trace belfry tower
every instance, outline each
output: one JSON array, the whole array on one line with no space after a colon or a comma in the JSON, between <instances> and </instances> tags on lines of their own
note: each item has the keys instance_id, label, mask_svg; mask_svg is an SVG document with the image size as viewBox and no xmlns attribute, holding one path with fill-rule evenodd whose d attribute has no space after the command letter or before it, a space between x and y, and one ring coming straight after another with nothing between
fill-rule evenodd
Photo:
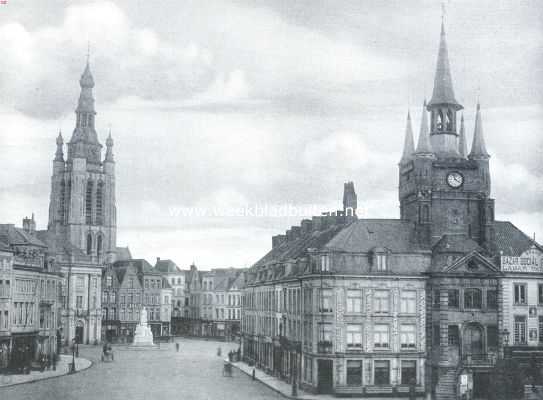
<instances>
[{"instance_id":1,"label":"belfry tower","mask_svg":"<svg viewBox=\"0 0 543 400\"><path fill-rule=\"evenodd\" d=\"M80 79L81 92L76 110L76 125L71 138L67 145L67 160L64 159L63 140L60 132L56 140L57 148L54 160L50 200L48 231L56 236L60 242L71 245L80 250L91 264L101 264L113 261L116 248L115 166L113 155L113 141L110 133L107 139L105 156L102 161L102 146L99 141L95 127L95 113L93 93L94 82L88 59L85 69Z\"/></svg>"},{"instance_id":2,"label":"belfry tower","mask_svg":"<svg viewBox=\"0 0 543 400\"><path fill-rule=\"evenodd\" d=\"M492 241L494 216L494 200L490 198L489 154L487 152L483 135L480 105L477 103L473 143L468 155L463 117L461 117L460 129L457 128L457 113L464 108L455 98L444 26L442 21L438 55L432 96L429 102L422 107L421 126L416 148L415 149L410 116L408 115L403 154L399 164L399 194L401 218L415 223L417 238L420 244L425 247L431 247L445 235L463 236L477 242L482 246L487 248ZM428 128L428 113L431 125Z\"/></svg>"}]
</instances>

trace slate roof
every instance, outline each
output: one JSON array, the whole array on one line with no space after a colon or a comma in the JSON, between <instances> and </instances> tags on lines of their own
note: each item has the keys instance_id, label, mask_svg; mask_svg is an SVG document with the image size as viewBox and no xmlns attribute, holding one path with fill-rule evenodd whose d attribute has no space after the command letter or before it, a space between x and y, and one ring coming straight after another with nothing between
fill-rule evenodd
<instances>
[{"instance_id":1,"label":"slate roof","mask_svg":"<svg viewBox=\"0 0 543 400\"><path fill-rule=\"evenodd\" d=\"M83 257L87 257L87 255L80 249L68 241L64 240L61 235L56 235L52 232L45 230L36 231L37 237L46 244L49 249L49 252L57 254L62 254L73 255Z\"/></svg>"},{"instance_id":2,"label":"slate roof","mask_svg":"<svg viewBox=\"0 0 543 400\"><path fill-rule=\"evenodd\" d=\"M310 234L301 236L291 241L286 241L272 249L263 257L252 266L255 267L278 263L304 256L307 252L307 248L320 249L334 237L346 225L333 225L324 230L311 232Z\"/></svg>"},{"instance_id":3,"label":"slate roof","mask_svg":"<svg viewBox=\"0 0 543 400\"><path fill-rule=\"evenodd\" d=\"M415 239L414 223L408 221L392 219L359 219L346 227L336 234L325 246L326 249L352 253L366 253L375 248L385 248L394 253L408 253L420 248Z\"/></svg>"},{"instance_id":4,"label":"slate roof","mask_svg":"<svg viewBox=\"0 0 543 400\"><path fill-rule=\"evenodd\" d=\"M543 247L525 234L513 224L508 221L495 221L494 227L495 229L495 242L496 250L503 252L503 256L514 256L518 257L532 246L535 245L539 250L543 251Z\"/></svg>"},{"instance_id":5,"label":"slate roof","mask_svg":"<svg viewBox=\"0 0 543 400\"><path fill-rule=\"evenodd\" d=\"M167 259L169 260L158 260L155 265L155 269L162 273L173 273L182 272L180 268L171 260Z\"/></svg>"},{"instance_id":6,"label":"slate roof","mask_svg":"<svg viewBox=\"0 0 543 400\"><path fill-rule=\"evenodd\" d=\"M48 246L36 236L28 233L21 228L16 227L12 224L0 224L0 241L10 245L29 245L46 248Z\"/></svg>"},{"instance_id":7,"label":"slate roof","mask_svg":"<svg viewBox=\"0 0 543 400\"><path fill-rule=\"evenodd\" d=\"M452 234L454 235L444 234L433 247L433 253L460 253L465 254L473 251L477 251L481 253L485 252L483 248L481 248L477 242L470 238L466 235L462 234Z\"/></svg>"},{"instance_id":8,"label":"slate roof","mask_svg":"<svg viewBox=\"0 0 543 400\"><path fill-rule=\"evenodd\" d=\"M159 275L160 273L153 268L145 259L133 259L131 260L125 260L117 261L113 263L113 267L116 271L120 282L122 282L127 269L131 266L135 267L138 274L153 275Z\"/></svg>"},{"instance_id":9,"label":"slate roof","mask_svg":"<svg viewBox=\"0 0 543 400\"><path fill-rule=\"evenodd\" d=\"M116 247L116 260L122 261L126 260L130 260L133 258L132 257L131 253L128 247Z\"/></svg>"}]
</instances>

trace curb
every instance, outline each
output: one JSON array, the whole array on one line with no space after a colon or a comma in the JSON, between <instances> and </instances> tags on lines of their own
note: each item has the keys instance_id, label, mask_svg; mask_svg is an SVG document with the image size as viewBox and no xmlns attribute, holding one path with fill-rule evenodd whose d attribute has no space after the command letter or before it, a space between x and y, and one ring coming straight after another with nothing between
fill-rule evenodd
<instances>
[{"instance_id":1,"label":"curb","mask_svg":"<svg viewBox=\"0 0 543 400\"><path fill-rule=\"evenodd\" d=\"M272 390L277 393L288 399L297 400L303 399L299 397L294 397L290 395L284 393L279 389L274 387L267 383L267 382L263 381L257 377L254 378L259 382ZM252 375L238 366L234 363L231 363L234 367L243 373L252 378ZM303 398L305 400L313 400L315 399L311 399Z\"/></svg>"},{"instance_id":2,"label":"curb","mask_svg":"<svg viewBox=\"0 0 543 400\"><path fill-rule=\"evenodd\" d=\"M73 375L86 370L90 368L94 365L94 362L88 359L84 359L89 362L88 366L85 367L77 370L73 374L69 374L69 372L57 375L44 377L39 377L39 376L35 379L27 381L22 382L8 383L4 384L0 384L0 390L3 388L9 387L26 384L30 384L42 381L58 378L69 375Z\"/></svg>"}]
</instances>

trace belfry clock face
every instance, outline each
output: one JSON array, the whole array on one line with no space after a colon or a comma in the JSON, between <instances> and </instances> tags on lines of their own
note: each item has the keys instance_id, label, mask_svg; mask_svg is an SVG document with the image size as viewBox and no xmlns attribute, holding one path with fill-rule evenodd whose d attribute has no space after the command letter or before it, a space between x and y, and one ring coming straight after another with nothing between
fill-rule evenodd
<instances>
[{"instance_id":1,"label":"belfry clock face","mask_svg":"<svg viewBox=\"0 0 543 400\"><path fill-rule=\"evenodd\" d=\"M458 188L463 185L464 179L463 175L458 172L450 172L447 176L447 183L450 187L454 188Z\"/></svg>"}]
</instances>

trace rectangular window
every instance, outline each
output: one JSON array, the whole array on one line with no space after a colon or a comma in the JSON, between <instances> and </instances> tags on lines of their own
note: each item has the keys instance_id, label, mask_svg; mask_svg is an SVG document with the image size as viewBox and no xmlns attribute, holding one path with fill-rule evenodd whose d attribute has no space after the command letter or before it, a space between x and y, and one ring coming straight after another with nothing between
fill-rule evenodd
<instances>
[{"instance_id":1,"label":"rectangular window","mask_svg":"<svg viewBox=\"0 0 543 400\"><path fill-rule=\"evenodd\" d=\"M482 306L482 301L481 290L476 288L467 288L464 292L464 308L469 309L480 309Z\"/></svg>"},{"instance_id":2,"label":"rectangular window","mask_svg":"<svg viewBox=\"0 0 543 400\"><path fill-rule=\"evenodd\" d=\"M526 316L515 316L514 319L514 343L517 344L525 344L526 342Z\"/></svg>"},{"instance_id":3,"label":"rectangular window","mask_svg":"<svg viewBox=\"0 0 543 400\"><path fill-rule=\"evenodd\" d=\"M106 287L109 288L112 286L112 278L111 276L107 276L106 279Z\"/></svg>"},{"instance_id":4,"label":"rectangular window","mask_svg":"<svg viewBox=\"0 0 543 400\"><path fill-rule=\"evenodd\" d=\"M76 281L76 289L79 290L84 290L85 286L85 281L84 277L81 276L77 276Z\"/></svg>"},{"instance_id":5,"label":"rectangular window","mask_svg":"<svg viewBox=\"0 0 543 400\"><path fill-rule=\"evenodd\" d=\"M347 360L347 386L362 386L362 360Z\"/></svg>"},{"instance_id":6,"label":"rectangular window","mask_svg":"<svg viewBox=\"0 0 543 400\"><path fill-rule=\"evenodd\" d=\"M361 291L359 290L348 290L347 293L347 312L350 313L361 313L362 309L362 298Z\"/></svg>"},{"instance_id":7,"label":"rectangular window","mask_svg":"<svg viewBox=\"0 0 543 400\"><path fill-rule=\"evenodd\" d=\"M434 308L440 308L440 290L434 290L433 293L433 302Z\"/></svg>"},{"instance_id":8,"label":"rectangular window","mask_svg":"<svg viewBox=\"0 0 543 400\"><path fill-rule=\"evenodd\" d=\"M401 293L400 308L400 313L415 314L416 312L416 291L412 290L408 291L402 291Z\"/></svg>"},{"instance_id":9,"label":"rectangular window","mask_svg":"<svg viewBox=\"0 0 543 400\"><path fill-rule=\"evenodd\" d=\"M347 327L347 349L362 349L362 326L357 324L348 324Z\"/></svg>"},{"instance_id":10,"label":"rectangular window","mask_svg":"<svg viewBox=\"0 0 543 400\"><path fill-rule=\"evenodd\" d=\"M102 295L102 303L105 304L107 303L108 298L108 294L107 292L103 292Z\"/></svg>"},{"instance_id":11,"label":"rectangular window","mask_svg":"<svg viewBox=\"0 0 543 400\"><path fill-rule=\"evenodd\" d=\"M543 284L538 284L538 303L539 305L543 305Z\"/></svg>"},{"instance_id":12,"label":"rectangular window","mask_svg":"<svg viewBox=\"0 0 543 400\"><path fill-rule=\"evenodd\" d=\"M416 384L417 380L416 361L414 360L401 360L401 384L404 385Z\"/></svg>"},{"instance_id":13,"label":"rectangular window","mask_svg":"<svg viewBox=\"0 0 543 400\"><path fill-rule=\"evenodd\" d=\"M440 329L439 324L434 324L433 327L432 331L433 333L433 338L432 340L434 345L440 345Z\"/></svg>"},{"instance_id":14,"label":"rectangular window","mask_svg":"<svg viewBox=\"0 0 543 400\"><path fill-rule=\"evenodd\" d=\"M377 254L376 257L376 265L377 271L386 271L387 269L387 265L386 260L387 262L386 255L387 254Z\"/></svg>"},{"instance_id":15,"label":"rectangular window","mask_svg":"<svg viewBox=\"0 0 543 400\"><path fill-rule=\"evenodd\" d=\"M324 254L322 255L321 256L321 271L324 272L329 272L330 270L330 263L329 256L328 254Z\"/></svg>"},{"instance_id":16,"label":"rectangular window","mask_svg":"<svg viewBox=\"0 0 543 400\"><path fill-rule=\"evenodd\" d=\"M539 330L539 343L543 343L543 316L539 316L539 322L538 326Z\"/></svg>"},{"instance_id":17,"label":"rectangular window","mask_svg":"<svg viewBox=\"0 0 543 400\"><path fill-rule=\"evenodd\" d=\"M413 324L402 324L400 328L400 337L401 349L405 350L416 349L416 326Z\"/></svg>"},{"instance_id":18,"label":"rectangular window","mask_svg":"<svg viewBox=\"0 0 543 400\"><path fill-rule=\"evenodd\" d=\"M457 289L449 289L448 292L448 307L451 308L458 308L459 306L459 290Z\"/></svg>"},{"instance_id":19,"label":"rectangular window","mask_svg":"<svg viewBox=\"0 0 543 400\"><path fill-rule=\"evenodd\" d=\"M493 325L489 325L491 326L487 326L487 344L488 348L497 349L498 345L498 330L497 326Z\"/></svg>"},{"instance_id":20,"label":"rectangular window","mask_svg":"<svg viewBox=\"0 0 543 400\"><path fill-rule=\"evenodd\" d=\"M458 325L449 325L448 328L448 344L454 346L458 346L459 344L459 329ZM439 334L439 329L438 332Z\"/></svg>"},{"instance_id":21,"label":"rectangular window","mask_svg":"<svg viewBox=\"0 0 543 400\"><path fill-rule=\"evenodd\" d=\"M320 302L320 312L332 312L332 299L333 291L330 289L321 289L320 292L321 301Z\"/></svg>"},{"instance_id":22,"label":"rectangular window","mask_svg":"<svg viewBox=\"0 0 543 400\"><path fill-rule=\"evenodd\" d=\"M83 296L77 296L76 299L76 308L78 309L82 309L83 307Z\"/></svg>"},{"instance_id":23,"label":"rectangular window","mask_svg":"<svg viewBox=\"0 0 543 400\"><path fill-rule=\"evenodd\" d=\"M374 348L379 349L389 349L389 326L386 324L375 324L373 329L374 337Z\"/></svg>"},{"instance_id":24,"label":"rectangular window","mask_svg":"<svg viewBox=\"0 0 543 400\"><path fill-rule=\"evenodd\" d=\"M331 324L319 324L319 341L322 342L327 342L331 344L332 338L332 328Z\"/></svg>"},{"instance_id":25,"label":"rectangular window","mask_svg":"<svg viewBox=\"0 0 543 400\"><path fill-rule=\"evenodd\" d=\"M495 290L487 290L487 308L490 309L497 309L497 291Z\"/></svg>"},{"instance_id":26,"label":"rectangular window","mask_svg":"<svg viewBox=\"0 0 543 400\"><path fill-rule=\"evenodd\" d=\"M527 304L526 284L514 284L514 304L519 305L523 305Z\"/></svg>"},{"instance_id":27,"label":"rectangular window","mask_svg":"<svg viewBox=\"0 0 543 400\"><path fill-rule=\"evenodd\" d=\"M388 313L389 311L389 291L387 290L375 290L374 294L374 298L373 300L374 304L373 308L375 313Z\"/></svg>"},{"instance_id":28,"label":"rectangular window","mask_svg":"<svg viewBox=\"0 0 543 400\"><path fill-rule=\"evenodd\" d=\"M390 362L387 360L375 360L374 363L374 385L386 385L390 384Z\"/></svg>"}]
</instances>

